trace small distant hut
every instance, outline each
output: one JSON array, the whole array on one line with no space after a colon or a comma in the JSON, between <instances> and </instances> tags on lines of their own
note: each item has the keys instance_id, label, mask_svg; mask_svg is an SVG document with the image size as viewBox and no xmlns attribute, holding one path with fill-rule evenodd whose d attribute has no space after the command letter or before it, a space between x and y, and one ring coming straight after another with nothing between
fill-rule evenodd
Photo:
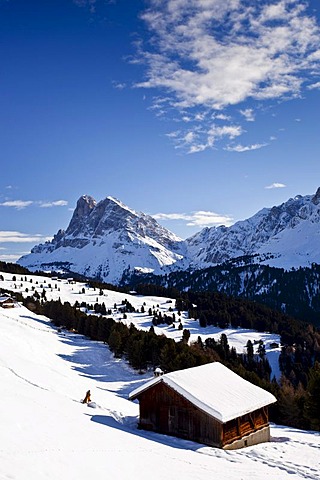
<instances>
[{"instance_id":1,"label":"small distant hut","mask_svg":"<svg viewBox=\"0 0 320 480\"><path fill-rule=\"evenodd\" d=\"M154 378L130 393L129 400L139 399L140 411L139 428L187 439L215 447L226 449L235 449L271 440L268 413L268 406L277 401L273 395L243 379L219 362L209 364L165 374Z\"/></svg>"},{"instance_id":2,"label":"small distant hut","mask_svg":"<svg viewBox=\"0 0 320 480\"><path fill-rule=\"evenodd\" d=\"M15 302L13 298L9 296L5 295L4 296L0 296L0 307L5 308L12 308L15 306Z\"/></svg>"}]
</instances>

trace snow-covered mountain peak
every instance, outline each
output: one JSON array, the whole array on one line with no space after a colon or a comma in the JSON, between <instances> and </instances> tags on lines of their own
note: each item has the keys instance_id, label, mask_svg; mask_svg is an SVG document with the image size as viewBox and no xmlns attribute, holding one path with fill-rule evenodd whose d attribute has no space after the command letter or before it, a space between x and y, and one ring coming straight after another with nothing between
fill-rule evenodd
<instances>
[{"instance_id":1,"label":"snow-covered mountain peak","mask_svg":"<svg viewBox=\"0 0 320 480\"><path fill-rule=\"evenodd\" d=\"M106 281L117 283L123 278L123 274L130 275L134 270L149 271L160 274L177 269L199 269L215 265L240 257L255 256L255 261L287 269L305 266L320 262L320 187L315 194L304 196L298 195L279 205L262 209L250 218L246 220L239 221L229 227L223 226L206 228L184 241L163 227L151 216L135 211L113 197L107 197L97 203L90 195L83 195L79 199L68 228L57 233L51 241L33 248L31 254L21 258L18 263L31 269L54 269L60 266L85 275L100 278Z\"/></svg>"},{"instance_id":2,"label":"snow-covered mountain peak","mask_svg":"<svg viewBox=\"0 0 320 480\"><path fill-rule=\"evenodd\" d=\"M315 195L304 196L298 195L279 205L268 208L264 208L247 220L240 221L229 227L219 227L203 230L187 240L189 254L193 258L192 264L195 269L222 263L233 258L251 255L257 255L258 261L274 266L285 268L307 266L314 262L319 264L320 254L319 240L320 234L320 187Z\"/></svg>"},{"instance_id":3,"label":"snow-covered mountain peak","mask_svg":"<svg viewBox=\"0 0 320 480\"><path fill-rule=\"evenodd\" d=\"M88 217L93 209L95 208L97 202L94 198L88 195L82 195L78 200L71 220L68 229L70 233L76 231L78 225L83 223L84 219Z\"/></svg>"},{"instance_id":4,"label":"snow-covered mountain peak","mask_svg":"<svg viewBox=\"0 0 320 480\"><path fill-rule=\"evenodd\" d=\"M21 258L18 263L26 265L31 269L48 269L53 270L62 268L115 283L119 282L125 272L131 272L136 268L147 268L158 273L163 266L171 265L182 258L181 250L182 240L159 224L151 216L137 212L113 197L107 197L97 203L95 199L88 195L83 195L78 201L69 225L66 230L59 230L52 241L36 246L32 249L31 254Z\"/></svg>"},{"instance_id":5,"label":"snow-covered mountain peak","mask_svg":"<svg viewBox=\"0 0 320 480\"><path fill-rule=\"evenodd\" d=\"M107 196L107 199L114 203L123 209L126 210L132 214L136 216L139 216L139 213L134 210L130 208L118 199L114 197L110 196Z\"/></svg>"}]
</instances>

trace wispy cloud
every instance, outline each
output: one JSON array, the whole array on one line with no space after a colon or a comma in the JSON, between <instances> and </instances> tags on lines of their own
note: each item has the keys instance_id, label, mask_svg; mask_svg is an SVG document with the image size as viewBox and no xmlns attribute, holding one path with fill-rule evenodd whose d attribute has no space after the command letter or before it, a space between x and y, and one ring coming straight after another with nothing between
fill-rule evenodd
<instances>
[{"instance_id":1,"label":"wispy cloud","mask_svg":"<svg viewBox=\"0 0 320 480\"><path fill-rule=\"evenodd\" d=\"M58 201L48 202L40 202L39 205L42 208L49 208L59 206L57 207L63 206L67 206L68 204L68 202L64 200L56 200Z\"/></svg>"},{"instance_id":2,"label":"wispy cloud","mask_svg":"<svg viewBox=\"0 0 320 480\"><path fill-rule=\"evenodd\" d=\"M180 213L168 213L170 214L163 213L159 213L151 216L157 220L170 221L185 221L187 226L205 227L206 226L210 227L212 226L225 225L227 226L232 224L233 220L230 216L226 215L222 215L214 212L208 211L195 211L190 214Z\"/></svg>"},{"instance_id":3,"label":"wispy cloud","mask_svg":"<svg viewBox=\"0 0 320 480\"><path fill-rule=\"evenodd\" d=\"M248 109L240 110L240 114L249 122L253 122L255 120L255 116L253 111L254 110L250 108L246 108Z\"/></svg>"},{"instance_id":4,"label":"wispy cloud","mask_svg":"<svg viewBox=\"0 0 320 480\"><path fill-rule=\"evenodd\" d=\"M239 136L244 132L240 125L231 124L227 125L218 125L214 123L205 129L201 126L195 126L187 131L181 130L169 133L168 135L173 139L177 148L182 148L186 149L188 153L194 153L203 151L209 148L213 148L215 146L216 142L223 138L231 140Z\"/></svg>"},{"instance_id":5,"label":"wispy cloud","mask_svg":"<svg viewBox=\"0 0 320 480\"><path fill-rule=\"evenodd\" d=\"M112 82L114 88L120 90L122 90L126 88L127 86L125 82Z\"/></svg>"},{"instance_id":6,"label":"wispy cloud","mask_svg":"<svg viewBox=\"0 0 320 480\"><path fill-rule=\"evenodd\" d=\"M312 84L307 87L309 90L318 89L320 89L320 82L315 82L317 83Z\"/></svg>"},{"instance_id":7,"label":"wispy cloud","mask_svg":"<svg viewBox=\"0 0 320 480\"><path fill-rule=\"evenodd\" d=\"M270 189L285 188L286 186L285 184L281 183L272 183L272 184L265 187L265 189Z\"/></svg>"},{"instance_id":8,"label":"wispy cloud","mask_svg":"<svg viewBox=\"0 0 320 480\"><path fill-rule=\"evenodd\" d=\"M90 12L91 13L95 13L95 10L96 0L73 0L73 3L78 6L81 7L85 7L89 8Z\"/></svg>"},{"instance_id":9,"label":"wispy cloud","mask_svg":"<svg viewBox=\"0 0 320 480\"><path fill-rule=\"evenodd\" d=\"M0 231L0 243L38 243L49 240L53 237L44 236L40 234L38 234L32 235L15 231Z\"/></svg>"},{"instance_id":10,"label":"wispy cloud","mask_svg":"<svg viewBox=\"0 0 320 480\"><path fill-rule=\"evenodd\" d=\"M246 102L254 100L280 100L300 97L305 85L310 82L309 76L320 74L320 30L315 17L308 10L308 3L300 0L272 0L268 2L249 2L245 0L190 0L186 2L179 0L148 0L149 7L142 15L151 35L150 43L138 43L138 59L145 64L145 78L135 86L154 89L161 94L156 97L157 113L170 115L174 111L190 121L196 113L208 112L230 118L223 110L241 105L240 115L248 122L254 121L254 112ZM212 148L226 139L222 136L209 139L209 116L203 119L203 127L194 138L193 149L186 145L189 152ZM319 88L317 82L307 88Z\"/></svg>"},{"instance_id":11,"label":"wispy cloud","mask_svg":"<svg viewBox=\"0 0 320 480\"><path fill-rule=\"evenodd\" d=\"M6 207L15 208L19 210L23 209L35 203L32 201L13 200L9 201L7 201L0 203L0 206Z\"/></svg>"},{"instance_id":12,"label":"wispy cloud","mask_svg":"<svg viewBox=\"0 0 320 480\"><path fill-rule=\"evenodd\" d=\"M221 113L214 113L212 116L213 119L228 121L231 121L232 120L231 116Z\"/></svg>"},{"instance_id":13,"label":"wispy cloud","mask_svg":"<svg viewBox=\"0 0 320 480\"><path fill-rule=\"evenodd\" d=\"M1 261L7 262L14 263L24 254L20 253L22 254L1 254L0 257L0 261ZM25 253L29 253L31 252L27 252Z\"/></svg>"},{"instance_id":14,"label":"wispy cloud","mask_svg":"<svg viewBox=\"0 0 320 480\"><path fill-rule=\"evenodd\" d=\"M260 144L255 144L244 146L240 144L233 146L228 145L228 146L224 149L228 151L239 152L239 153L249 151L260 149L264 147L268 146L268 143L264 143Z\"/></svg>"},{"instance_id":15,"label":"wispy cloud","mask_svg":"<svg viewBox=\"0 0 320 480\"><path fill-rule=\"evenodd\" d=\"M26 201L22 200L7 200L1 203L0 202L0 206L5 207L14 208L18 210L24 209L24 208L32 206L37 206L43 208L57 207L66 206L69 204L66 200L59 200L50 202L40 201L36 201L30 200Z\"/></svg>"}]
</instances>

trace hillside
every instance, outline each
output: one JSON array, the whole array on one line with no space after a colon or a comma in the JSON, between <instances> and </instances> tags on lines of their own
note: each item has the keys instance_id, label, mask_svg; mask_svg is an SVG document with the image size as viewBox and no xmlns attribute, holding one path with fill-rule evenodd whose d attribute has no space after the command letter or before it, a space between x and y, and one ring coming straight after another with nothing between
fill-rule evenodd
<instances>
[{"instance_id":1,"label":"hillside","mask_svg":"<svg viewBox=\"0 0 320 480\"><path fill-rule=\"evenodd\" d=\"M300 431L275 425L271 427L272 442L236 451L226 452L191 442L137 430L138 405L128 401L128 393L149 378L151 374L139 375L133 371L121 360L115 360L105 344L88 341L85 337L67 332L59 333L45 317L35 315L21 306L10 310L0 310L0 334L1 338L0 363L2 374L2 408L0 412L1 431L0 478L15 478L21 480L67 478L71 480L82 480L93 477L98 480L108 477L113 479L128 480L135 476L143 480L153 478L160 480L181 476L186 479L206 480L209 475L218 475L221 480L248 480L253 477L257 480L264 480L269 477L282 480L319 479L319 458L320 438L318 433ZM92 391L92 409L79 402L89 387Z\"/></svg>"},{"instance_id":2,"label":"hillside","mask_svg":"<svg viewBox=\"0 0 320 480\"><path fill-rule=\"evenodd\" d=\"M129 293L124 293L112 290L89 287L87 283L81 282L70 282L66 279L52 279L39 275L13 275L6 272L0 272L3 279L0 283L0 287L4 290L27 297L35 294L40 298L45 294L46 301L52 300L56 301L60 299L62 303L68 302L72 305L76 304L80 306L84 303L92 308L94 314L94 306L104 304L109 317L128 326L132 323L140 330L148 331L152 325L157 335L163 335L176 341L182 340L183 331L178 328L180 324L190 332L189 342L196 341L199 335L204 342L208 338L220 339L221 334L226 334L231 347L235 348L237 352L242 353L248 340L256 342L262 339L265 344L268 357L273 367L274 375L279 376L278 362L279 348L275 349L269 346L274 343L280 343L280 338L278 334L260 332L250 329L220 328L216 326L209 326L205 329L199 327L199 321L194 318L189 318L187 310L179 312L175 307L175 300L168 296L152 295L138 295L133 292ZM155 326L152 321L154 316L149 314L150 308L153 311L161 312L162 316L175 314L176 318L173 324L160 324ZM125 300L131 304L135 311L127 311L125 319L122 310Z\"/></svg>"},{"instance_id":3,"label":"hillside","mask_svg":"<svg viewBox=\"0 0 320 480\"><path fill-rule=\"evenodd\" d=\"M158 285L167 288L174 288L182 292L189 291L208 292L221 292L231 296L242 298L264 304L278 311L283 312L320 327L320 304L319 300L320 282L320 266L314 263L311 268L306 267L288 271L282 269L256 263L253 257L241 257L214 267L199 270L192 270L172 272L166 275L136 274L130 278L130 283L133 288L142 283Z\"/></svg>"},{"instance_id":4,"label":"hillside","mask_svg":"<svg viewBox=\"0 0 320 480\"><path fill-rule=\"evenodd\" d=\"M274 421L295 427L319 429L317 389L319 371L320 334L312 325L298 321L284 314L250 301L233 298L220 293L198 292L180 292L175 289L167 290L162 287L142 284L135 293L93 282L89 284L56 277L29 275L20 276L4 273L0 275L2 293L11 292L31 310L51 318L52 324L62 330L76 331L95 341L100 341L107 345L117 358L125 358L132 367L142 372L151 371L159 365L166 373L214 361L220 361L244 378L274 394L278 399L276 406L272 408L271 417Z\"/></svg>"}]
</instances>

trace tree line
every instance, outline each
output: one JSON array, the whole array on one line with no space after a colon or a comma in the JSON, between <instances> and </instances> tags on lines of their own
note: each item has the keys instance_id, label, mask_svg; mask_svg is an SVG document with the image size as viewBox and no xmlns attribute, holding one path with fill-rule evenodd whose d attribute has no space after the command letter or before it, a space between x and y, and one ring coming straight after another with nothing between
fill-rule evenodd
<instances>
[{"instance_id":1,"label":"tree line","mask_svg":"<svg viewBox=\"0 0 320 480\"><path fill-rule=\"evenodd\" d=\"M271 267L253 262L253 257L242 257L216 266L200 270L190 271L178 271L163 275L143 274L135 274L126 280L132 287L138 289L140 284L150 284L176 291L192 290L194 292L220 292L235 297L246 299L264 304L276 310L314 324L320 327L320 265L314 263L311 267L302 267L287 271L282 268Z\"/></svg>"}]
</instances>

